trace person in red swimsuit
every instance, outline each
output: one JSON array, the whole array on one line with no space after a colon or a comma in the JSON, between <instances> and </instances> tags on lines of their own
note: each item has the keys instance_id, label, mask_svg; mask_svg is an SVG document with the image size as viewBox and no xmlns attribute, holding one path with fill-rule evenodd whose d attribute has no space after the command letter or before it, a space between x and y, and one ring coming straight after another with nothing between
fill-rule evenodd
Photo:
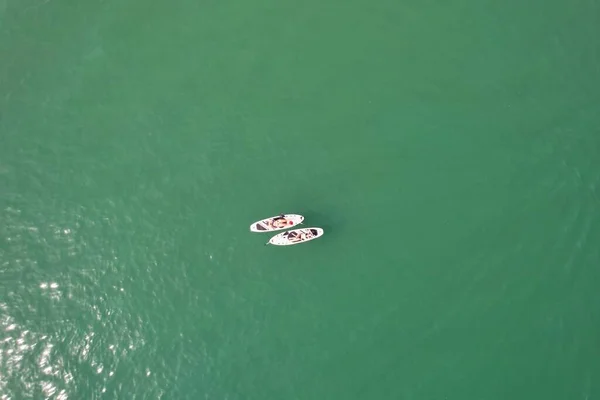
<instances>
[{"instance_id":1,"label":"person in red swimsuit","mask_svg":"<svg viewBox=\"0 0 600 400\"><path fill-rule=\"evenodd\" d=\"M282 215L272 220L271 225L274 228L284 228L284 227L293 225L293 221L287 220L283 214Z\"/></svg>"}]
</instances>

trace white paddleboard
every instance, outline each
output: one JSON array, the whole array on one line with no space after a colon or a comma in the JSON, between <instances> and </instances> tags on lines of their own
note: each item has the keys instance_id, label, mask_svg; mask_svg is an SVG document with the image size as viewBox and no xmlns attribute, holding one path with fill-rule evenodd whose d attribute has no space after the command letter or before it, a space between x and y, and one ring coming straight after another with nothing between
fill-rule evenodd
<instances>
[{"instance_id":1,"label":"white paddleboard","mask_svg":"<svg viewBox=\"0 0 600 400\"><path fill-rule=\"evenodd\" d=\"M272 217L262 220L256 222L250 225L250 232L267 232L278 231L284 229L288 229L292 227L302 223L304 219L303 215L293 214L284 214Z\"/></svg>"},{"instance_id":2,"label":"white paddleboard","mask_svg":"<svg viewBox=\"0 0 600 400\"><path fill-rule=\"evenodd\" d=\"M313 228L309 228L297 229L281 233L272 237L268 243L273 245L284 246L293 245L310 241L320 237L324 234L324 230L321 228L311 227Z\"/></svg>"}]
</instances>

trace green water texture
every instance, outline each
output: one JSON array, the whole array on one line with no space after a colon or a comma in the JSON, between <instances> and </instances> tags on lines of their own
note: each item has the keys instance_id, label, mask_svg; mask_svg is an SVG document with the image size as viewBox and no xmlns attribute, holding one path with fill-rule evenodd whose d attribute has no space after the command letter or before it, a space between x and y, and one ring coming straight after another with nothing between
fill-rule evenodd
<instances>
[{"instance_id":1,"label":"green water texture","mask_svg":"<svg viewBox=\"0 0 600 400\"><path fill-rule=\"evenodd\" d=\"M600 3L596 1L357 0L305 1L246 0L153 2L137 0L0 0L0 399L31 399L410 400L599 400L600 391ZM290 247L263 246L271 235L249 233L251 222L283 212L303 214L307 225L325 228L325 236L309 243Z\"/></svg>"}]
</instances>

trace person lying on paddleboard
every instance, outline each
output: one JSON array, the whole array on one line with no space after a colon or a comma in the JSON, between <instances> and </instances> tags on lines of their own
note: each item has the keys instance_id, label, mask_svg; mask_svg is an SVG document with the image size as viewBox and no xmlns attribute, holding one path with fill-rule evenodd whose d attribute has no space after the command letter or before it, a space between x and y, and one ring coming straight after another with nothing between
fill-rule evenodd
<instances>
[{"instance_id":1,"label":"person lying on paddleboard","mask_svg":"<svg viewBox=\"0 0 600 400\"><path fill-rule=\"evenodd\" d=\"M287 239L293 242L302 241L311 237L311 235L309 234L307 235L306 233L302 232L299 234L295 232L289 232L287 236Z\"/></svg>"},{"instance_id":2,"label":"person lying on paddleboard","mask_svg":"<svg viewBox=\"0 0 600 400\"><path fill-rule=\"evenodd\" d=\"M278 217L273 219L271 223L271 226L275 228L283 228L289 225L293 225L293 221L287 220L283 214L282 215Z\"/></svg>"}]
</instances>

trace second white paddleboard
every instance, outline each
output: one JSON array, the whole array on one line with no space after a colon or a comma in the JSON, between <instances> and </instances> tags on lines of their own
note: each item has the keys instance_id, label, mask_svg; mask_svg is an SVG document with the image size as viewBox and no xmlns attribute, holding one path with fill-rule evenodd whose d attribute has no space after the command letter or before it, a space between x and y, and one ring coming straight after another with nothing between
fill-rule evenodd
<instances>
[{"instance_id":1,"label":"second white paddleboard","mask_svg":"<svg viewBox=\"0 0 600 400\"><path fill-rule=\"evenodd\" d=\"M273 245L284 246L293 245L310 241L320 237L324 234L324 230L322 228L312 227L313 228L297 229L281 233L272 237L268 243Z\"/></svg>"}]
</instances>

